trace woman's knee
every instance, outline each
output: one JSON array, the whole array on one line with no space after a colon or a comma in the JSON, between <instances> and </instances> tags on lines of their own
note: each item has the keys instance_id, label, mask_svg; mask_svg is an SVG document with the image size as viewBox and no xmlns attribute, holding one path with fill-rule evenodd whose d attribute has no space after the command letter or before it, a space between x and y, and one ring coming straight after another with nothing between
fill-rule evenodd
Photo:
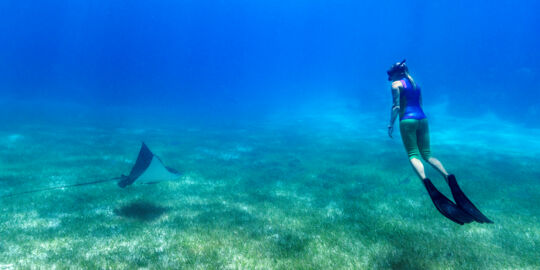
<instances>
[{"instance_id":1,"label":"woman's knee","mask_svg":"<svg viewBox=\"0 0 540 270\"><path fill-rule=\"evenodd\" d=\"M430 154L426 153L422 153L421 155L423 160L427 162L430 162L430 160L432 157Z\"/></svg>"}]
</instances>

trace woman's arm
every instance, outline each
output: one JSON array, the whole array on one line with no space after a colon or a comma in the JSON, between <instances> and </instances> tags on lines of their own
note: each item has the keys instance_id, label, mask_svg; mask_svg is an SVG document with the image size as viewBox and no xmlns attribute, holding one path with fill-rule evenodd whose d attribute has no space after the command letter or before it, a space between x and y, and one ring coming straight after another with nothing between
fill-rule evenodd
<instances>
[{"instance_id":1,"label":"woman's arm","mask_svg":"<svg viewBox=\"0 0 540 270\"><path fill-rule=\"evenodd\" d=\"M396 81L392 83L392 87L391 88L392 92L392 96L393 102L391 112L390 122L388 126L388 134L392 139L392 135L394 123L399 113L400 109L400 92L401 82Z\"/></svg>"}]
</instances>

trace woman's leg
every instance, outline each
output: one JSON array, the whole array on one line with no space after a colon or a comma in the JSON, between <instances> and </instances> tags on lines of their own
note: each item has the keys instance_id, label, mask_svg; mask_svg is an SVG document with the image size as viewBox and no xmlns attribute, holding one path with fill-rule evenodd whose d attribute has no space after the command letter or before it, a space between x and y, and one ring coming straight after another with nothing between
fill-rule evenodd
<instances>
[{"instance_id":1,"label":"woman's leg","mask_svg":"<svg viewBox=\"0 0 540 270\"><path fill-rule=\"evenodd\" d=\"M422 180L427 178L426 177L424 167L422 162L417 158L411 158L409 160L413 168L416 173Z\"/></svg>"},{"instance_id":2,"label":"woman's leg","mask_svg":"<svg viewBox=\"0 0 540 270\"><path fill-rule=\"evenodd\" d=\"M438 171L442 174L446 181L448 174L443 165L437 158L431 156L430 144L429 127L427 119L423 119L419 121L419 127L417 133L418 143L421 154L424 160L427 162Z\"/></svg>"},{"instance_id":3,"label":"woman's leg","mask_svg":"<svg viewBox=\"0 0 540 270\"><path fill-rule=\"evenodd\" d=\"M425 172L423 164L420 159L420 153L417 140L417 133L419 121L414 119L407 119L400 121L400 131L403 143L406 151L409 157L409 160L416 174L422 179L426 178Z\"/></svg>"},{"instance_id":4,"label":"woman's leg","mask_svg":"<svg viewBox=\"0 0 540 270\"><path fill-rule=\"evenodd\" d=\"M448 173L445 169L441 162L437 159L433 157L431 157L427 160L426 160L429 164L433 166L435 169L441 173L447 182L448 182L448 180L447 178L449 174Z\"/></svg>"}]
</instances>

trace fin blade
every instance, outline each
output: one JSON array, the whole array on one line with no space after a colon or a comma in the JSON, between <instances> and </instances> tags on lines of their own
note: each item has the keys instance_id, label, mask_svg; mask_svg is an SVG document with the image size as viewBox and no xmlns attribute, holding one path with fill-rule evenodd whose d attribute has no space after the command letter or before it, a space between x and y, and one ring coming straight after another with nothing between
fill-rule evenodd
<instances>
[{"instance_id":1,"label":"fin blade","mask_svg":"<svg viewBox=\"0 0 540 270\"><path fill-rule=\"evenodd\" d=\"M448 175L448 183L455 201L458 206L474 218L474 220L480 223L494 223L482 213L468 198L460 188L454 175Z\"/></svg>"},{"instance_id":2,"label":"fin blade","mask_svg":"<svg viewBox=\"0 0 540 270\"><path fill-rule=\"evenodd\" d=\"M426 188L430 197L436 208L442 215L456 223L461 225L472 222L474 219L467 213L461 209L454 203L445 196L439 191L436 188L428 178L423 180L424 185Z\"/></svg>"}]
</instances>

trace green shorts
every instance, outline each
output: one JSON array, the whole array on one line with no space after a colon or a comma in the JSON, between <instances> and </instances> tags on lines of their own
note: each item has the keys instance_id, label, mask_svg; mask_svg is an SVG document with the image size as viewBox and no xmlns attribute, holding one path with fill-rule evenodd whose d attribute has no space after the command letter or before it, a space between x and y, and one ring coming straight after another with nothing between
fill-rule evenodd
<instances>
[{"instance_id":1,"label":"green shorts","mask_svg":"<svg viewBox=\"0 0 540 270\"><path fill-rule=\"evenodd\" d=\"M420 159L420 155L425 161L431 157L429 131L428 122L426 118L418 120L416 119L406 119L400 121L400 129L402 140L410 160L411 159L414 158Z\"/></svg>"}]
</instances>

